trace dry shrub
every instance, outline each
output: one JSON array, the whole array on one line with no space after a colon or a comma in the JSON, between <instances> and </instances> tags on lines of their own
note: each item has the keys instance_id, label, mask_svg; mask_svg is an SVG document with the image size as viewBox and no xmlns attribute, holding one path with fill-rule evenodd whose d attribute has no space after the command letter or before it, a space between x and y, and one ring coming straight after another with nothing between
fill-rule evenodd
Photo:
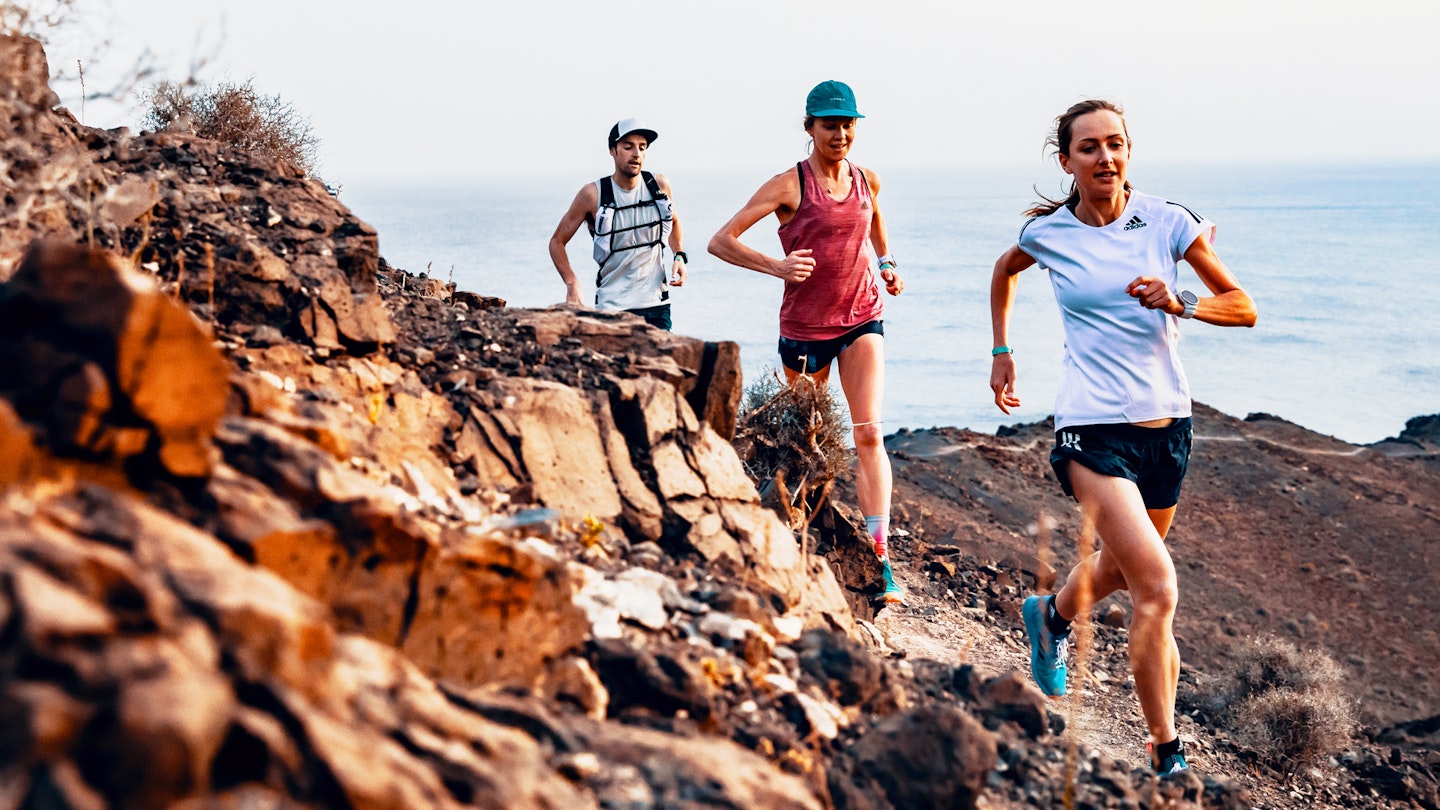
<instances>
[{"instance_id":1,"label":"dry shrub","mask_svg":"<svg viewBox=\"0 0 1440 810\"><path fill-rule=\"evenodd\" d=\"M1289 689L1276 689L1254 697L1242 704L1238 722L1234 723L1233 736L1235 742L1256 751L1265 762L1291 774L1302 765L1317 763L1348 745L1355 722L1349 702L1340 696L1324 696L1316 692L1302 692Z\"/></svg>"},{"instance_id":2,"label":"dry shrub","mask_svg":"<svg viewBox=\"0 0 1440 810\"><path fill-rule=\"evenodd\" d=\"M1271 636L1244 641L1235 649L1232 666L1216 683L1209 701L1221 720L1230 728L1235 742L1254 751L1262 761L1287 773L1294 773L1300 766L1317 763L1346 747L1356 726L1352 701L1343 693L1344 670L1323 650L1299 650L1294 644Z\"/></svg>"},{"instance_id":3,"label":"dry shrub","mask_svg":"<svg viewBox=\"0 0 1440 810\"><path fill-rule=\"evenodd\" d=\"M48 33L73 22L76 0L0 0L0 34L16 34L34 37L43 43L48 41Z\"/></svg>"},{"instance_id":4,"label":"dry shrub","mask_svg":"<svg viewBox=\"0 0 1440 810\"><path fill-rule=\"evenodd\" d=\"M1313 691L1339 690L1345 673L1326 652L1318 650L1302 651L1290 642L1271 636L1244 641L1237 647L1232 674L1234 681L1232 699L1239 701L1259 696L1274 690Z\"/></svg>"},{"instance_id":5,"label":"dry shrub","mask_svg":"<svg viewBox=\"0 0 1440 810\"><path fill-rule=\"evenodd\" d=\"M750 477L761 487L778 478L789 491L802 498L805 493L818 491L849 467L849 453L845 438L847 432L843 409L824 384L817 384L810 376L804 375L787 385L774 370L747 387L742 401L733 443Z\"/></svg>"},{"instance_id":6,"label":"dry shrub","mask_svg":"<svg viewBox=\"0 0 1440 810\"><path fill-rule=\"evenodd\" d=\"M263 95L256 91L250 79L242 83L222 82L214 85L161 82L142 93L142 101L147 107L142 126L157 131L187 131L201 137L232 145L251 154L289 161L314 178L319 141L308 118L296 111L292 104L277 95Z\"/></svg>"}]
</instances>

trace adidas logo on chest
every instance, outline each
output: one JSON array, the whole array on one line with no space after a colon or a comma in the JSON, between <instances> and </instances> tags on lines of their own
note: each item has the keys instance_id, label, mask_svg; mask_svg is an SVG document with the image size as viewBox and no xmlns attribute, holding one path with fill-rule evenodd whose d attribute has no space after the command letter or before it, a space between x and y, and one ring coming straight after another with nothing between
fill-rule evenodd
<instances>
[{"instance_id":1,"label":"adidas logo on chest","mask_svg":"<svg viewBox=\"0 0 1440 810\"><path fill-rule=\"evenodd\" d=\"M1128 231L1146 227L1146 223L1139 218L1138 215L1133 215L1128 222L1124 225L1123 230Z\"/></svg>"}]
</instances>

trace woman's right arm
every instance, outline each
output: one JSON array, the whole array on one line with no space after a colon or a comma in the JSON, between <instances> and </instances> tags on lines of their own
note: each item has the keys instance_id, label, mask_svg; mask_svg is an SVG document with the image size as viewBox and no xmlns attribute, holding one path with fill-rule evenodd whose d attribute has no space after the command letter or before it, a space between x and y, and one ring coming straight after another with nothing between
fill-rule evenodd
<instances>
[{"instance_id":1,"label":"woman's right arm","mask_svg":"<svg viewBox=\"0 0 1440 810\"><path fill-rule=\"evenodd\" d=\"M996 262L992 276L990 299L994 348L1009 347L1008 331L1018 274L1035 263L1035 259L1015 245L1008 249ZM990 386L995 395L995 403L1006 415L1022 404L1015 393L1016 371L1013 354L1007 351L993 355Z\"/></svg>"},{"instance_id":2,"label":"woman's right arm","mask_svg":"<svg viewBox=\"0 0 1440 810\"><path fill-rule=\"evenodd\" d=\"M766 182L752 197L709 241L708 250L711 254L731 264L782 278L788 281L802 282L813 272L814 262L809 249L794 250L782 259L772 258L740 242L739 237L758 221L773 213L793 215L800 202L800 186L795 171L786 171Z\"/></svg>"}]
</instances>

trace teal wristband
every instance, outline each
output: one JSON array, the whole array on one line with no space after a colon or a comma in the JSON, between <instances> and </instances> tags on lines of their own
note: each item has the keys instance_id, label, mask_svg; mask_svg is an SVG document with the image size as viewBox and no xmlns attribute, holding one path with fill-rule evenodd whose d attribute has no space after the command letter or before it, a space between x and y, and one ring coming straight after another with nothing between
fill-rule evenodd
<instances>
[{"instance_id":1,"label":"teal wristband","mask_svg":"<svg viewBox=\"0 0 1440 810\"><path fill-rule=\"evenodd\" d=\"M1003 354L1014 354L1014 349L1003 345L992 349L992 357L994 357Z\"/></svg>"}]
</instances>

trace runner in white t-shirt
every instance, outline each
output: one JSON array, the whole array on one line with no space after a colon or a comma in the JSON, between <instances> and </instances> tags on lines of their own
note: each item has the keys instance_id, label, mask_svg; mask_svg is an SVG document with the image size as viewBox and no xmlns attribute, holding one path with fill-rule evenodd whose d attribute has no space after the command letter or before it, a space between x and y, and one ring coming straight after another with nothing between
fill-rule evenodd
<instances>
[{"instance_id":1,"label":"runner in white t-shirt","mask_svg":"<svg viewBox=\"0 0 1440 810\"><path fill-rule=\"evenodd\" d=\"M1015 390L1016 367L1007 337L1018 273L1037 263L1048 271L1065 327L1065 350L1060 389L1055 406L1056 442L1050 461L1065 493L1076 498L1103 541L1100 550L1079 562L1056 595L1027 597L1022 612L1031 647L1031 671L1046 695L1065 694L1070 621L1116 590L1128 590L1134 606L1128 642L1137 695L1148 726L1152 765L1162 776L1188 768L1173 719L1180 661L1172 627L1178 596L1176 572L1163 540L1174 517L1191 444L1189 387L1178 357L1179 320L1193 319L1220 326L1253 326L1256 306L1212 250L1213 224L1183 206L1133 190L1126 178L1131 143L1120 106L1094 99L1077 104L1058 117L1052 140L1061 168L1075 179L1067 199L1034 206L1017 243L997 260L992 278L991 305L994 342L991 384L997 406L1007 414L1021 404ZM1212 294L1203 298L1179 289L1177 266L1183 258Z\"/></svg>"}]
</instances>

